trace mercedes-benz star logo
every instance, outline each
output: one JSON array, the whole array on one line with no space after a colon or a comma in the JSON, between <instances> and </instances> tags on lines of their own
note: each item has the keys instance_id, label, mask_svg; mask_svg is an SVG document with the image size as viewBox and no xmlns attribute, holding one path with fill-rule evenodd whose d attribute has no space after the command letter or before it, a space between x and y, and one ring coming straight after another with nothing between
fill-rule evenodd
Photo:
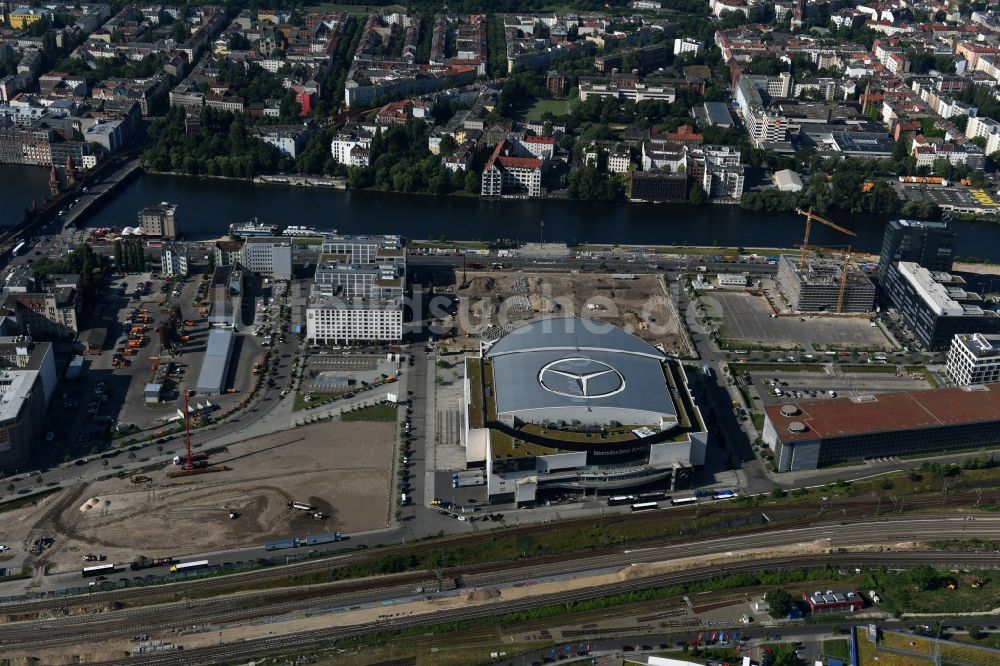
<instances>
[{"instance_id":1,"label":"mercedes-benz star logo","mask_svg":"<svg viewBox=\"0 0 1000 666\"><path fill-rule=\"evenodd\" d=\"M624 389L625 381L620 372L604 362L583 358L567 358L548 363L539 371L538 382L545 389L561 396L580 398L604 398L618 393Z\"/></svg>"}]
</instances>

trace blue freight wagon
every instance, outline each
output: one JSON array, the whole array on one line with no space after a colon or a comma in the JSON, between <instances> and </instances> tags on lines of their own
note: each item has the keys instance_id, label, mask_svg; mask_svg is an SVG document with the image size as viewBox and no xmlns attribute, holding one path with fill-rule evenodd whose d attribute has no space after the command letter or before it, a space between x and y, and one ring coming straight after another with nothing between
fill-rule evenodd
<instances>
[{"instance_id":1,"label":"blue freight wagon","mask_svg":"<svg viewBox=\"0 0 1000 666\"><path fill-rule=\"evenodd\" d=\"M310 535L306 537L305 545L316 545L335 542L339 542L342 540L342 536L340 532L335 532L331 533L328 533L316 535Z\"/></svg>"},{"instance_id":2,"label":"blue freight wagon","mask_svg":"<svg viewBox=\"0 0 1000 666\"><path fill-rule=\"evenodd\" d=\"M299 539L295 538L290 539L265 543L265 550L269 551L293 548L297 548L300 544Z\"/></svg>"}]
</instances>

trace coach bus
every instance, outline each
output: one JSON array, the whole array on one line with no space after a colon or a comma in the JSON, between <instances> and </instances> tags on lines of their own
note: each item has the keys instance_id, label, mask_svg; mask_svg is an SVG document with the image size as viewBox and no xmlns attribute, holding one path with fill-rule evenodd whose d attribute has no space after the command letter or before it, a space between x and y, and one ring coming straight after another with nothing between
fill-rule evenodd
<instances>
[{"instance_id":1,"label":"coach bus","mask_svg":"<svg viewBox=\"0 0 1000 666\"><path fill-rule=\"evenodd\" d=\"M660 508L657 502L644 502L642 503L635 503L631 505L631 511L636 512L656 509Z\"/></svg>"},{"instance_id":2,"label":"coach bus","mask_svg":"<svg viewBox=\"0 0 1000 666\"><path fill-rule=\"evenodd\" d=\"M677 498L671 499L671 504L674 506L678 506L694 504L698 502L698 498L693 496L691 497Z\"/></svg>"},{"instance_id":3,"label":"coach bus","mask_svg":"<svg viewBox=\"0 0 1000 666\"><path fill-rule=\"evenodd\" d=\"M115 573L115 565L110 563L108 564L104 564L85 567L82 570L82 577L92 577L107 574Z\"/></svg>"},{"instance_id":4,"label":"coach bus","mask_svg":"<svg viewBox=\"0 0 1000 666\"><path fill-rule=\"evenodd\" d=\"M607 502L609 506L620 506L633 503L638 499L634 496L630 495L624 496L612 496L608 498Z\"/></svg>"}]
</instances>

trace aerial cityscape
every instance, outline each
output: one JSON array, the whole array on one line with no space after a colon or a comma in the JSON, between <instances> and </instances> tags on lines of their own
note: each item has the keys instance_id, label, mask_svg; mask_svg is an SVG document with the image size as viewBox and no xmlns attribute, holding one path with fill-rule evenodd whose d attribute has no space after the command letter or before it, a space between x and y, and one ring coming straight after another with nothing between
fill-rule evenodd
<instances>
[{"instance_id":1,"label":"aerial cityscape","mask_svg":"<svg viewBox=\"0 0 1000 666\"><path fill-rule=\"evenodd\" d=\"M161 4L3 2L0 14L0 666L347 665L996 666L1000 661L1000 2L814 0L419 1L406 5L277 1Z\"/></svg>"}]
</instances>

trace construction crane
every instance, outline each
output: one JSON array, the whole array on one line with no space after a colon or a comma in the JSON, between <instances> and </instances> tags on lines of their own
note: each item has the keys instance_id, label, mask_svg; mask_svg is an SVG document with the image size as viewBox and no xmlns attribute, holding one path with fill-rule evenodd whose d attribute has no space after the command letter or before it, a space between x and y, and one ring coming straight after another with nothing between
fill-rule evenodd
<instances>
[{"instance_id":1,"label":"construction crane","mask_svg":"<svg viewBox=\"0 0 1000 666\"><path fill-rule=\"evenodd\" d=\"M853 249L851 245L834 247L828 246L821 247L819 246L813 246L812 250L821 250L839 253L844 252L844 261L842 273L839 282L838 295L835 310L835 314L841 314L843 310L849 273L850 261Z\"/></svg>"},{"instance_id":2,"label":"construction crane","mask_svg":"<svg viewBox=\"0 0 1000 666\"><path fill-rule=\"evenodd\" d=\"M805 268L809 246L809 240L811 231L812 221L815 220L827 226L850 236L857 236L856 233L824 218L819 215L814 213L811 206L808 210L796 209L796 213L806 217L806 223L804 236L801 248L801 255L799 265L800 268Z\"/></svg>"}]
</instances>

